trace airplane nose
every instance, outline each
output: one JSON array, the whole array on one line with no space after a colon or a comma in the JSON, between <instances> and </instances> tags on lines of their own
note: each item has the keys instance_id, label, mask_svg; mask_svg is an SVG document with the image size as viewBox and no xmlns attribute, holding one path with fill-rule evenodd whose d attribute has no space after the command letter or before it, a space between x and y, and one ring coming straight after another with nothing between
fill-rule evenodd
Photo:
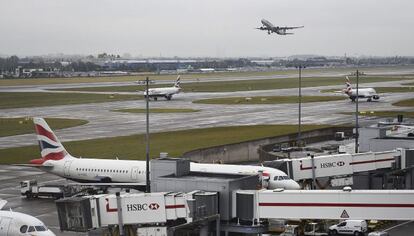
<instances>
[{"instance_id":1,"label":"airplane nose","mask_svg":"<svg viewBox=\"0 0 414 236\"><path fill-rule=\"evenodd\" d=\"M290 184L289 182L289 188L292 190L300 190L301 188L299 184L295 181L293 180L289 180Z\"/></svg>"},{"instance_id":2,"label":"airplane nose","mask_svg":"<svg viewBox=\"0 0 414 236\"><path fill-rule=\"evenodd\" d=\"M41 236L56 236L50 229L46 231L41 233L41 234L38 235ZM41 232L36 232L39 233Z\"/></svg>"}]
</instances>

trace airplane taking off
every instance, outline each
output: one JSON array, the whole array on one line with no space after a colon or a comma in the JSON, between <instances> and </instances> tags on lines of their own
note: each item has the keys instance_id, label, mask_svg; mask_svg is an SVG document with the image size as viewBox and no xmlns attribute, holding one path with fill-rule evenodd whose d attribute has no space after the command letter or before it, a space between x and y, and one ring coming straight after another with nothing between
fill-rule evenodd
<instances>
[{"instance_id":1,"label":"airplane taking off","mask_svg":"<svg viewBox=\"0 0 414 236\"><path fill-rule=\"evenodd\" d=\"M272 23L265 19L262 19L261 22L264 25L255 29L263 30L267 31L270 36L271 33L275 33L279 35L290 35L294 33L287 33L287 30L297 29L300 28L304 28L304 26L290 27L286 27L274 26Z\"/></svg>"},{"instance_id":2,"label":"airplane taking off","mask_svg":"<svg viewBox=\"0 0 414 236\"><path fill-rule=\"evenodd\" d=\"M5 200L0 200L0 235L3 236L31 235L34 236L55 236L55 234L45 226L45 224L36 218L32 216L25 214L17 212L2 210L1 209L6 205L7 201Z\"/></svg>"},{"instance_id":3,"label":"airplane taking off","mask_svg":"<svg viewBox=\"0 0 414 236\"><path fill-rule=\"evenodd\" d=\"M367 98L367 101L371 103L372 99L377 100L379 100L380 97L379 96L374 88L364 88L354 89L353 90L349 79L347 75L346 77L346 88L342 91L347 95L348 95L352 102L356 102L355 101L357 97L357 91L358 93L358 98Z\"/></svg>"},{"instance_id":4,"label":"airplane taking off","mask_svg":"<svg viewBox=\"0 0 414 236\"><path fill-rule=\"evenodd\" d=\"M148 94L149 98L153 98L155 101L159 98L157 97L164 97L168 100L172 100L171 99L174 94L178 94L182 90L180 86L180 75L179 75L176 80L175 84L171 87L161 88L156 88L148 89L148 91L144 91L144 94L145 98Z\"/></svg>"},{"instance_id":5,"label":"airplane taking off","mask_svg":"<svg viewBox=\"0 0 414 236\"><path fill-rule=\"evenodd\" d=\"M65 178L79 182L100 183L113 183L114 187L118 182L121 187L125 183L132 183L138 186L144 186L146 182L146 162L134 160L116 160L83 158L75 158L69 154L55 135L44 119L40 118L33 118L34 123L41 152L41 159L30 160L30 167L36 167L42 170ZM300 189L299 184L290 178L283 172L277 169L268 167L241 165L213 164L190 163L190 171L229 174L249 174L254 175L262 173L264 183L270 189L280 188L291 189Z\"/></svg>"}]
</instances>

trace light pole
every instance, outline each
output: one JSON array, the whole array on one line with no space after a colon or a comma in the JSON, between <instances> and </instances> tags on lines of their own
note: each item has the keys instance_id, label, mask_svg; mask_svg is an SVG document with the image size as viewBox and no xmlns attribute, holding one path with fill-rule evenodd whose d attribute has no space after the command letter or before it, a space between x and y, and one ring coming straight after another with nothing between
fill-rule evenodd
<instances>
[{"instance_id":1,"label":"light pole","mask_svg":"<svg viewBox=\"0 0 414 236\"><path fill-rule=\"evenodd\" d=\"M355 109L355 153L358 153L359 151L359 75L363 75L365 73L358 71L360 70L356 70L355 74L356 76L356 96L355 100L356 104Z\"/></svg>"},{"instance_id":2,"label":"light pole","mask_svg":"<svg viewBox=\"0 0 414 236\"><path fill-rule=\"evenodd\" d=\"M150 153L149 126L149 93L148 95L149 88L149 78L147 75L146 80L146 192L149 193L150 191L150 171L149 167L150 157Z\"/></svg>"},{"instance_id":3,"label":"light pole","mask_svg":"<svg viewBox=\"0 0 414 236\"><path fill-rule=\"evenodd\" d=\"M298 136L297 138L298 146L301 146L301 115L302 117L301 110L302 96L301 89L302 85L301 84L301 79L302 69L306 67L305 66L299 65L300 66L296 66L299 70L299 84L298 89L299 87L298 96L299 99L298 104Z\"/></svg>"},{"instance_id":4,"label":"light pole","mask_svg":"<svg viewBox=\"0 0 414 236\"><path fill-rule=\"evenodd\" d=\"M149 82L150 84L149 77L148 78L147 76L145 80L139 80L138 83L139 84L145 83L146 87L145 90L144 95L146 102L146 134L145 138L146 144L146 190L145 190L148 194L150 191L150 169L149 165L150 159L150 151L149 122L149 93L148 95L149 87Z\"/></svg>"}]
</instances>

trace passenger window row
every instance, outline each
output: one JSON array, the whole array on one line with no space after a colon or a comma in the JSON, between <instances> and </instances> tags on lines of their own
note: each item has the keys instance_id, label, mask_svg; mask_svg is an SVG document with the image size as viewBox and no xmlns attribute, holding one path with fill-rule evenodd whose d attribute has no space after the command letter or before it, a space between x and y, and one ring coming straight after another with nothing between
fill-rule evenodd
<instances>
[{"instance_id":1,"label":"passenger window row","mask_svg":"<svg viewBox=\"0 0 414 236\"><path fill-rule=\"evenodd\" d=\"M105 169L97 169L81 168L76 168L76 171L84 171L95 172L112 173L128 173L128 170L121 170Z\"/></svg>"}]
</instances>

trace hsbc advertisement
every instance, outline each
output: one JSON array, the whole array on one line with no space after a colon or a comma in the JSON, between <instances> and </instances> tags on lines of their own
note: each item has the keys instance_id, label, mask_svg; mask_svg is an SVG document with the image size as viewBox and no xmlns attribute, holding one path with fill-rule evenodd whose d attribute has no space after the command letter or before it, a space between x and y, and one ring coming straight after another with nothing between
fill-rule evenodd
<instances>
[{"instance_id":1,"label":"hsbc advertisement","mask_svg":"<svg viewBox=\"0 0 414 236\"><path fill-rule=\"evenodd\" d=\"M121 201L123 221L124 224L129 224L152 223L152 222L159 223L167 222L166 221L165 198L163 194L153 194L149 195L141 194L131 194L122 196ZM99 198L99 208L101 219L101 225L109 225L118 224L118 212L116 196L114 195L106 195Z\"/></svg>"},{"instance_id":2,"label":"hsbc advertisement","mask_svg":"<svg viewBox=\"0 0 414 236\"><path fill-rule=\"evenodd\" d=\"M340 155L334 155L330 158L322 157L315 157L314 162L315 166L314 167L316 173L320 176L327 176L344 175L348 174L352 172L352 165L349 164L352 162L352 155L346 154L342 154ZM295 170L294 175L294 180L305 179L312 179L312 163L311 158L301 158L292 160L293 169Z\"/></svg>"}]
</instances>

